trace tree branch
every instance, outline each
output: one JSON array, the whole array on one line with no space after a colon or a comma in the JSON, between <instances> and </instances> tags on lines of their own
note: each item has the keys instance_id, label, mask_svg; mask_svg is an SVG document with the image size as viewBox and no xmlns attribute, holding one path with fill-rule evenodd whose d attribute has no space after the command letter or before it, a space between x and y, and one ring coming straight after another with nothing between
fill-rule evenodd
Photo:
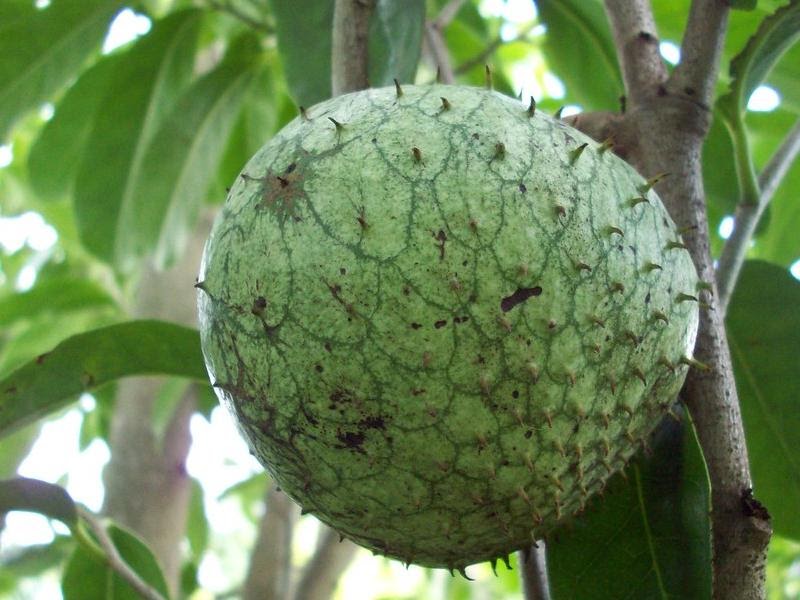
<instances>
[{"instance_id":1,"label":"tree branch","mask_svg":"<svg viewBox=\"0 0 800 600\"><path fill-rule=\"evenodd\" d=\"M332 36L332 94L335 96L369 87L368 74L368 43L370 19L375 5L375 0L335 0Z\"/></svg>"},{"instance_id":2,"label":"tree branch","mask_svg":"<svg viewBox=\"0 0 800 600\"><path fill-rule=\"evenodd\" d=\"M605 0L606 13L612 28L626 90L629 107L634 108L648 97L656 94L660 85L666 80L667 72L660 54L655 24L649 0Z\"/></svg>"},{"instance_id":3,"label":"tree branch","mask_svg":"<svg viewBox=\"0 0 800 600\"><path fill-rule=\"evenodd\" d=\"M248 571L244 585L243 600L286 600L289 596L291 573L291 553L293 530L300 509L284 494L280 491L275 483L270 483L265 496L265 513L261 520L255 545L251 553Z\"/></svg>"},{"instance_id":4,"label":"tree branch","mask_svg":"<svg viewBox=\"0 0 800 600\"><path fill-rule=\"evenodd\" d=\"M425 44L437 69L437 77L441 83L450 84L455 84L455 75L450 58L449 52L445 42L442 30L435 20L425 24Z\"/></svg>"},{"instance_id":5,"label":"tree branch","mask_svg":"<svg viewBox=\"0 0 800 600\"><path fill-rule=\"evenodd\" d=\"M146 582L134 571L128 565L119 554L116 547L110 538L105 528L92 513L79 506L77 508L80 519L87 523L92 533L97 540L97 544L82 530L80 524L73 530L73 535L99 559L109 566L112 570L128 583L144 600L164 600L163 596Z\"/></svg>"},{"instance_id":6,"label":"tree branch","mask_svg":"<svg viewBox=\"0 0 800 600\"><path fill-rule=\"evenodd\" d=\"M539 23L533 22L524 28L513 39L505 40L500 36L498 36L488 44L485 49L460 65L454 71L455 74L462 74L479 65L484 65L489 57L502 45L525 40L527 36Z\"/></svg>"},{"instance_id":7,"label":"tree branch","mask_svg":"<svg viewBox=\"0 0 800 600\"><path fill-rule=\"evenodd\" d=\"M274 33L274 28L269 22L257 20L235 6L229 0L206 0L207 4L211 9L228 14L254 30L264 34Z\"/></svg>"},{"instance_id":8,"label":"tree branch","mask_svg":"<svg viewBox=\"0 0 800 600\"><path fill-rule=\"evenodd\" d=\"M712 490L712 506L714 598L721 600L752 600L764 597L766 550L771 532L769 520L761 512L752 510L751 481L743 428L727 340L715 291L701 163L702 146L710 124L710 104L727 20L728 4L722 0L694 0L684 40L682 61L666 84L659 84L654 91L651 84L661 76L652 58L658 47L649 41L641 51L632 38L636 28L653 23L645 2L628 3L621 0L605 0L614 32L631 107L624 117L639 141L638 149L628 158L645 177L661 172L672 173L671 178L656 187L683 235L701 280L711 283L711 292L702 292L703 300L710 307L702 312L695 350L696 357L708 366L708 371L690 370L684 388L684 397L692 415L708 467ZM625 10L630 3L638 7L637 11Z\"/></svg>"},{"instance_id":9,"label":"tree branch","mask_svg":"<svg viewBox=\"0 0 800 600\"><path fill-rule=\"evenodd\" d=\"M314 555L305 568L295 596L296 600L327 600L332 597L341 574L356 552L358 546L347 540L342 540L337 532L323 525L324 530L321 534L320 543Z\"/></svg>"},{"instance_id":10,"label":"tree branch","mask_svg":"<svg viewBox=\"0 0 800 600\"><path fill-rule=\"evenodd\" d=\"M734 228L722 251L717 268L717 280L720 310L724 315L733 292L750 243L759 221L793 162L800 152L800 120L798 120L787 135L758 178L760 193L757 204L745 202L738 204L735 215Z\"/></svg>"},{"instance_id":11,"label":"tree branch","mask_svg":"<svg viewBox=\"0 0 800 600\"><path fill-rule=\"evenodd\" d=\"M545 546L543 541L537 541L538 547L532 547L519 552L521 576L523 587L523 595L526 600L550 600L550 594L546 563Z\"/></svg>"},{"instance_id":12,"label":"tree branch","mask_svg":"<svg viewBox=\"0 0 800 600\"><path fill-rule=\"evenodd\" d=\"M465 4L466 0L450 0L442 9L434 21L434 22L440 30L450 24L464 4Z\"/></svg>"},{"instance_id":13,"label":"tree branch","mask_svg":"<svg viewBox=\"0 0 800 600\"><path fill-rule=\"evenodd\" d=\"M703 106L711 107L719 63L726 33L730 2L726 0L693 0L681 48L681 59L670 77L670 89L684 93L692 97Z\"/></svg>"}]
</instances>

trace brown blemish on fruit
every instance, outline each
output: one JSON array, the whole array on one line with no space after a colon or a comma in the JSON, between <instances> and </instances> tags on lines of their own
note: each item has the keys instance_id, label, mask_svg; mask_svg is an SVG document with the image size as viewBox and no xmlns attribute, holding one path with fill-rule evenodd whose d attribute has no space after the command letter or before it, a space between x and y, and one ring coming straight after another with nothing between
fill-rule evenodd
<instances>
[{"instance_id":1,"label":"brown blemish on fruit","mask_svg":"<svg viewBox=\"0 0 800 600\"><path fill-rule=\"evenodd\" d=\"M445 245L448 239L446 234L444 230L440 229L438 232L433 234L434 238L439 242L437 245L439 248L440 260L444 260L445 256Z\"/></svg>"},{"instance_id":2,"label":"brown blemish on fruit","mask_svg":"<svg viewBox=\"0 0 800 600\"><path fill-rule=\"evenodd\" d=\"M538 286L527 288L519 288L510 295L502 299L500 303L500 307L503 312L508 312L516 306L532 297L536 297L542 294L542 288Z\"/></svg>"},{"instance_id":3,"label":"brown blemish on fruit","mask_svg":"<svg viewBox=\"0 0 800 600\"><path fill-rule=\"evenodd\" d=\"M264 177L255 177L242 173L241 178L246 181L255 181L259 183L261 199L255 206L258 210L270 210L283 219L288 216L295 216L297 201L306 197L302 184L303 176L297 169L296 163L292 163L292 169L287 169L283 176L268 172Z\"/></svg>"}]
</instances>

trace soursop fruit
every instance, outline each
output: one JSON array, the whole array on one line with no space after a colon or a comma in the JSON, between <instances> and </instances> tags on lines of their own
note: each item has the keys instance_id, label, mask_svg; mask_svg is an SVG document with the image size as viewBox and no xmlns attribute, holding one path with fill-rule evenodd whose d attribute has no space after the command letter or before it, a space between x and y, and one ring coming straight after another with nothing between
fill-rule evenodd
<instances>
[{"instance_id":1,"label":"soursop fruit","mask_svg":"<svg viewBox=\"0 0 800 600\"><path fill-rule=\"evenodd\" d=\"M206 246L198 282L202 344L210 377L221 402L231 410L252 450L275 480L301 507L362 546L406 562L453 569L503 556L544 537L578 512L630 458L673 403L686 374L698 324L697 275L675 225L648 182L608 149L559 121L490 90L440 85L365 90L321 102L288 124L249 161L234 184Z\"/></svg>"}]
</instances>

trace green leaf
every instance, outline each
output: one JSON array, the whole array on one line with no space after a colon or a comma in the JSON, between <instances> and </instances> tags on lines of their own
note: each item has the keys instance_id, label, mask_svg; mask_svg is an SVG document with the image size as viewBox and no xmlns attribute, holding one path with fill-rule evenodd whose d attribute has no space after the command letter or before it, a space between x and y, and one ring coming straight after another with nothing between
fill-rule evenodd
<instances>
[{"instance_id":1,"label":"green leaf","mask_svg":"<svg viewBox=\"0 0 800 600\"><path fill-rule=\"evenodd\" d=\"M66 566L62 581L62 591L64 600L140 600L141 596L105 563L101 561L84 546L78 546ZM159 566L151 550L137 537L132 533L115 524L107 526L108 535L124 561L141 579L167 598L169 597L166 582Z\"/></svg>"},{"instance_id":2,"label":"green leaf","mask_svg":"<svg viewBox=\"0 0 800 600\"><path fill-rule=\"evenodd\" d=\"M77 525L78 515L74 501L62 487L35 479L18 477L12 479L0 480L0 514L12 511L23 511L39 513L51 519L56 519L71 527Z\"/></svg>"},{"instance_id":3,"label":"green leaf","mask_svg":"<svg viewBox=\"0 0 800 600\"><path fill-rule=\"evenodd\" d=\"M652 439L652 456L639 458L626 470L627 480L617 476L609 484L602 498L596 499L584 515L576 519L572 528L547 539L547 561L554 600L577 598L588 600L612 598L689 598L700 600L711 598L710 490L704 461L691 423L680 424L668 418L657 430Z\"/></svg>"},{"instance_id":4,"label":"green leaf","mask_svg":"<svg viewBox=\"0 0 800 600\"><path fill-rule=\"evenodd\" d=\"M729 93L718 100L721 109L733 118L744 113L749 98L753 91L762 83L783 54L790 47L800 38L800 0L794 0L782 7L770 16L764 19L758 29L741 52L730 63L731 84Z\"/></svg>"},{"instance_id":5,"label":"green leaf","mask_svg":"<svg viewBox=\"0 0 800 600\"><path fill-rule=\"evenodd\" d=\"M158 374L190 378L201 381L207 381L197 330L161 321L141 320L117 324L76 335L62 342L51 351L31 361L0 381L0 437L66 405L79 394L120 378L135 375Z\"/></svg>"},{"instance_id":6,"label":"green leaf","mask_svg":"<svg viewBox=\"0 0 800 600\"><path fill-rule=\"evenodd\" d=\"M47 570L60 566L69 555L75 545L70 535L56 535L51 543L19 547L3 555L0 561L0 593L4 592L2 580L5 575L12 575L16 578L27 577L39 577ZM13 597L10 593L7 597Z\"/></svg>"},{"instance_id":7,"label":"green leaf","mask_svg":"<svg viewBox=\"0 0 800 600\"><path fill-rule=\"evenodd\" d=\"M71 193L85 147L95 121L95 115L113 80L124 61L126 54L112 54L101 59L78 78L56 105L54 115L45 125L32 146L28 159L28 168L31 184L35 192L45 199L58 199Z\"/></svg>"},{"instance_id":8,"label":"green leaf","mask_svg":"<svg viewBox=\"0 0 800 600\"><path fill-rule=\"evenodd\" d=\"M306 2L302 11L298 10L296 0L272 0L272 7L275 19L279 50L288 84L295 101L302 106L308 107L331 96L331 33L333 17L333 3L328 0L315 0ZM370 26L369 54L369 80L374 87L390 84L395 77L402 82L412 82L420 52L425 8L423 0L378 0Z\"/></svg>"},{"instance_id":9,"label":"green leaf","mask_svg":"<svg viewBox=\"0 0 800 600\"><path fill-rule=\"evenodd\" d=\"M798 368L797 350L800 346L800 284L785 269L760 261L746 261L727 313L727 327L747 441L756 498L765 504L771 515L775 532L800 541L800 522L797 517L797 510L800 505L800 459L796 450L800 445L800 412L796 403L800 393L800 372Z\"/></svg>"},{"instance_id":10,"label":"green leaf","mask_svg":"<svg viewBox=\"0 0 800 600\"><path fill-rule=\"evenodd\" d=\"M44 9L35 8L34 2L23 0L4 0L7 4L3 9L0 21L0 140L5 138L16 120L27 111L38 106L47 100L66 83L100 45L112 17L121 5L119 0L56 1Z\"/></svg>"},{"instance_id":11,"label":"green leaf","mask_svg":"<svg viewBox=\"0 0 800 600\"><path fill-rule=\"evenodd\" d=\"M129 259L155 253L156 264L162 267L171 265L180 255L192 232L201 206L221 160L233 127L238 118L245 95L254 78L260 52L258 37L249 34L237 40L221 65L188 88L149 145L142 162L140 175L130 196L136 199L136 210L130 214L125 228L136 231L136 236L124 236L117 245L117 252Z\"/></svg>"},{"instance_id":12,"label":"green leaf","mask_svg":"<svg viewBox=\"0 0 800 600\"><path fill-rule=\"evenodd\" d=\"M757 0L730 0L730 7L735 10L744 10L749 11L755 9L757 4Z\"/></svg>"},{"instance_id":13,"label":"green leaf","mask_svg":"<svg viewBox=\"0 0 800 600\"><path fill-rule=\"evenodd\" d=\"M2 440L2 453L0 453L0 478L6 478L15 476L20 464L25 458L29 452L38 436L40 429L39 424L32 424L27 427L21 428Z\"/></svg>"},{"instance_id":14,"label":"green leaf","mask_svg":"<svg viewBox=\"0 0 800 600\"><path fill-rule=\"evenodd\" d=\"M625 91L618 65L616 51L602 5L595 0L536 0L540 20L548 27L543 47L548 64L553 68L556 75L565 82L568 100L577 102L589 110L607 109L614 110L618 108L619 98ZM577 43L567 43L572 39Z\"/></svg>"},{"instance_id":15,"label":"green leaf","mask_svg":"<svg viewBox=\"0 0 800 600\"><path fill-rule=\"evenodd\" d=\"M115 302L104 289L90 280L71 277L57 277L48 279L25 292L10 294L0 298L0 327L5 327L18 320L36 318L49 313L65 312L105 306L113 306Z\"/></svg>"},{"instance_id":16,"label":"green leaf","mask_svg":"<svg viewBox=\"0 0 800 600\"><path fill-rule=\"evenodd\" d=\"M266 65L257 70L255 77L244 98L238 120L232 131L216 174L216 179L208 193L211 202L217 204L222 202L226 195L226 189L230 186L246 163L255 153L279 128L277 105L280 100L279 96L286 93L281 86L282 78L275 73L277 56L270 53L265 58ZM294 106L291 111L296 111Z\"/></svg>"},{"instance_id":17,"label":"green leaf","mask_svg":"<svg viewBox=\"0 0 800 600\"><path fill-rule=\"evenodd\" d=\"M370 70L369 74L370 84L374 87L391 85L395 78L402 82L413 83L420 55L425 15L425 0L378 0L370 28L369 59Z\"/></svg>"},{"instance_id":18,"label":"green leaf","mask_svg":"<svg viewBox=\"0 0 800 600\"><path fill-rule=\"evenodd\" d=\"M800 115L800 77L798 77L798 69L797 65L800 65L800 44L795 44L792 48L788 49L780 60L771 71L766 80L767 84L778 90L781 98L781 108L792 112L796 115Z\"/></svg>"},{"instance_id":19,"label":"green leaf","mask_svg":"<svg viewBox=\"0 0 800 600\"><path fill-rule=\"evenodd\" d=\"M796 159L785 175L756 231L756 242L749 252L749 257L766 260L781 266L789 266L800 257L800 238L797 234L797 230L800 225L800 204L797 200L797 191L800 187L800 160ZM800 116L784 110L780 109L767 113L748 113L747 120L749 135L752 144L754 159L757 165L766 163L783 140Z\"/></svg>"},{"instance_id":20,"label":"green leaf","mask_svg":"<svg viewBox=\"0 0 800 600\"><path fill-rule=\"evenodd\" d=\"M333 12L333 2L326 0L310 0L306 2L302 11L297 9L297 0L272 0L271 4L275 20L278 48L282 61L284 72L291 92L298 105L308 107L331 96L331 31Z\"/></svg>"},{"instance_id":21,"label":"green leaf","mask_svg":"<svg viewBox=\"0 0 800 600\"><path fill-rule=\"evenodd\" d=\"M193 561L198 565L201 560L208 543L209 533L209 526L204 505L204 491L198 480L191 478L191 494L189 504L189 512L187 522L187 528L186 532Z\"/></svg>"},{"instance_id":22,"label":"green leaf","mask_svg":"<svg viewBox=\"0 0 800 600\"><path fill-rule=\"evenodd\" d=\"M117 391L117 385L115 381L90 392L97 402L91 411L84 411L79 434L78 446L81 453L96 439L101 439L108 442L114 408L114 401Z\"/></svg>"},{"instance_id":23,"label":"green leaf","mask_svg":"<svg viewBox=\"0 0 800 600\"><path fill-rule=\"evenodd\" d=\"M730 135L722 118L718 111L714 111L712 124L703 146L702 162L703 166L703 180L708 202L713 203L718 210L732 214L739 198L739 191L734 162L734 152Z\"/></svg>"},{"instance_id":24,"label":"green leaf","mask_svg":"<svg viewBox=\"0 0 800 600\"><path fill-rule=\"evenodd\" d=\"M257 473L232 485L219 495L218 500L221 501L230 498L237 498L245 515L254 522L257 522L260 517L261 504L264 498L269 480L269 476L265 473Z\"/></svg>"},{"instance_id":25,"label":"green leaf","mask_svg":"<svg viewBox=\"0 0 800 600\"><path fill-rule=\"evenodd\" d=\"M154 25L150 33L136 41L121 61L105 96L98 106L93 125L85 145L75 184L75 208L78 228L83 244L97 256L123 269L132 268L134 257L126 255L128 249L138 247L137 238L141 235L133 225L143 199L134 193L141 178L146 151L167 114L172 110L192 74L196 41L201 15L200 11L188 10L172 14Z\"/></svg>"}]
</instances>

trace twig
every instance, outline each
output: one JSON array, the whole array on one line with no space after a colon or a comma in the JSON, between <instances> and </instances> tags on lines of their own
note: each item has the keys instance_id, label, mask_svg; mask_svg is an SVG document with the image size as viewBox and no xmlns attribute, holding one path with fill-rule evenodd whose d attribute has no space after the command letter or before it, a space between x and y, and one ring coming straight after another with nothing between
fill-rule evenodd
<instances>
[{"instance_id":1,"label":"twig","mask_svg":"<svg viewBox=\"0 0 800 600\"><path fill-rule=\"evenodd\" d=\"M265 513L261 520L256 542L250 556L250 561L243 592L235 596L248 600L284 600L289 597L289 587L291 575L291 552L294 524L299 513L298 507L272 483L265 494Z\"/></svg>"},{"instance_id":2,"label":"twig","mask_svg":"<svg viewBox=\"0 0 800 600\"><path fill-rule=\"evenodd\" d=\"M442 9L439 14L433 21L440 30L444 28L451 23L454 18L464 4L466 0L450 0Z\"/></svg>"},{"instance_id":3,"label":"twig","mask_svg":"<svg viewBox=\"0 0 800 600\"><path fill-rule=\"evenodd\" d=\"M711 105L727 27L728 15L730 11L730 2L719 0L693 0L681 48L681 59L670 77L670 87L694 98L697 102L706 107Z\"/></svg>"},{"instance_id":4,"label":"twig","mask_svg":"<svg viewBox=\"0 0 800 600\"><path fill-rule=\"evenodd\" d=\"M508 40L503 40L502 36L497 36L485 49L460 65L454 71L456 75L462 74L479 65L484 65L488 59L500 46L524 40L527 36L539 23L533 22L527 26L512 39Z\"/></svg>"},{"instance_id":5,"label":"twig","mask_svg":"<svg viewBox=\"0 0 800 600\"><path fill-rule=\"evenodd\" d=\"M138 574L129 567L119 554L113 542L110 538L105 528L92 513L78 505L79 525L73 529L73 534L79 542L83 545L95 556L106 564L123 579L145 600L165 600L164 596L140 578ZM97 540L96 544L81 528L80 524L81 520L86 523Z\"/></svg>"},{"instance_id":6,"label":"twig","mask_svg":"<svg viewBox=\"0 0 800 600\"><path fill-rule=\"evenodd\" d=\"M338 533L324 526L324 531L321 535L320 543L313 557L306 567L297 589L296 600L327 600L332 597L338 581L341 574L354 555L358 547L348 540L341 540Z\"/></svg>"},{"instance_id":7,"label":"twig","mask_svg":"<svg viewBox=\"0 0 800 600\"><path fill-rule=\"evenodd\" d=\"M789 169L800 152L800 120L798 120L764 168L758 179L760 193L757 203L744 202L739 204L736 210L733 230L723 249L717 268L717 281L720 311L724 314L734 289L751 240L759 221Z\"/></svg>"},{"instance_id":8,"label":"twig","mask_svg":"<svg viewBox=\"0 0 800 600\"><path fill-rule=\"evenodd\" d=\"M332 36L332 59L331 68L332 94L335 96L369 87L368 74L368 43L370 19L375 5L375 0L335 0Z\"/></svg>"},{"instance_id":9,"label":"twig","mask_svg":"<svg viewBox=\"0 0 800 600\"><path fill-rule=\"evenodd\" d=\"M545 546L543 541L538 541L536 547L529 548L520 552L520 566L523 589L523 595L526 600L550 600L550 594L546 563Z\"/></svg>"},{"instance_id":10,"label":"twig","mask_svg":"<svg viewBox=\"0 0 800 600\"><path fill-rule=\"evenodd\" d=\"M612 28L626 90L629 107L634 108L643 101L657 92L659 86L666 80L667 72L660 53L655 23L649 0L605 0L605 8Z\"/></svg>"},{"instance_id":11,"label":"twig","mask_svg":"<svg viewBox=\"0 0 800 600\"><path fill-rule=\"evenodd\" d=\"M437 25L434 20L425 24L425 41L428 49L437 69L438 78L441 83L450 84L455 83L455 76L450 58L449 51L444 40L442 29Z\"/></svg>"},{"instance_id":12,"label":"twig","mask_svg":"<svg viewBox=\"0 0 800 600\"><path fill-rule=\"evenodd\" d=\"M246 25L254 29L263 33L273 33L274 29L271 24L264 21L260 21L243 12L226 0L206 0L209 7L220 12L226 13L237 19Z\"/></svg>"}]
</instances>

